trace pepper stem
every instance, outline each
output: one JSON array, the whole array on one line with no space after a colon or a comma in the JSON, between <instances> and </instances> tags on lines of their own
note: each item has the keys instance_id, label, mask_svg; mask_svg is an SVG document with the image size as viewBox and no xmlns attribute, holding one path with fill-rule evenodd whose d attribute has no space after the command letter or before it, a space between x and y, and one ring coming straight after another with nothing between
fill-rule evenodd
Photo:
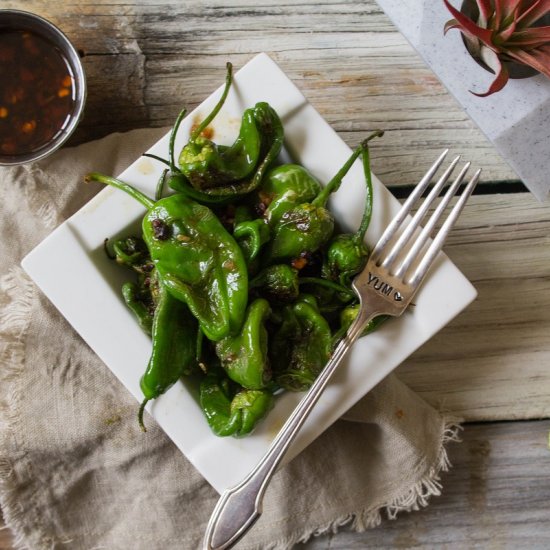
<instances>
[{"instance_id":1,"label":"pepper stem","mask_svg":"<svg viewBox=\"0 0 550 550\"><path fill-rule=\"evenodd\" d=\"M139 408L138 413L138 422L140 427L143 432L146 432L147 430L144 424L143 419L143 418L145 407L149 400L148 398L145 398L142 402Z\"/></svg>"},{"instance_id":2,"label":"pepper stem","mask_svg":"<svg viewBox=\"0 0 550 550\"><path fill-rule=\"evenodd\" d=\"M164 187L166 178L166 176L169 170L165 169L162 173L157 183L155 195L155 201L159 201L162 197L164 191Z\"/></svg>"},{"instance_id":3,"label":"pepper stem","mask_svg":"<svg viewBox=\"0 0 550 550\"><path fill-rule=\"evenodd\" d=\"M223 105L225 101L229 91L232 81L232 65L229 61L226 65L227 70L225 87L224 88L222 95L220 99L212 111L195 129L192 133L190 137L190 141L194 141L210 123L216 116Z\"/></svg>"},{"instance_id":4,"label":"pepper stem","mask_svg":"<svg viewBox=\"0 0 550 550\"><path fill-rule=\"evenodd\" d=\"M85 178L86 183L94 181L109 185L125 192L139 202L146 208L149 210L154 207L155 202L140 191L126 183L113 177L95 172L93 172L86 175Z\"/></svg>"},{"instance_id":5,"label":"pepper stem","mask_svg":"<svg viewBox=\"0 0 550 550\"><path fill-rule=\"evenodd\" d=\"M363 151L367 145L368 142L375 137L380 137L385 133L378 129L365 139L361 143L353 152L346 162L312 202L313 206L325 206L329 197L333 192L337 191L341 184L342 180L348 172L355 161Z\"/></svg>"},{"instance_id":6,"label":"pepper stem","mask_svg":"<svg viewBox=\"0 0 550 550\"><path fill-rule=\"evenodd\" d=\"M148 153L143 153L142 156L145 157L151 158L161 162L166 165L169 166L170 166L170 162L167 160L161 157L154 154Z\"/></svg>"},{"instance_id":7,"label":"pepper stem","mask_svg":"<svg viewBox=\"0 0 550 550\"><path fill-rule=\"evenodd\" d=\"M363 241L366 232L370 224L372 215L373 201L373 195L372 174L370 164L370 155L368 145L365 144L362 157L366 184L366 193L364 213L358 230L353 238L354 242L359 243ZM383 135L383 132L377 135Z\"/></svg>"},{"instance_id":8,"label":"pepper stem","mask_svg":"<svg viewBox=\"0 0 550 550\"><path fill-rule=\"evenodd\" d=\"M175 163L174 152L174 146L176 137L179 127L187 112L188 111L184 108L179 114L174 124L172 131L170 135L169 148L169 155L170 163L169 161L170 168L172 172L178 171Z\"/></svg>"}]
</instances>

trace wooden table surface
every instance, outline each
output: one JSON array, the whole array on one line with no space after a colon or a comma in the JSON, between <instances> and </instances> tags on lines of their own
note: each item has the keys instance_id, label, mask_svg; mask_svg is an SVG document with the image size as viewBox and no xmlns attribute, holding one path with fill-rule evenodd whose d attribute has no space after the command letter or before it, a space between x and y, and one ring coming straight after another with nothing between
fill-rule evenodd
<instances>
[{"instance_id":1,"label":"wooden table surface","mask_svg":"<svg viewBox=\"0 0 550 550\"><path fill-rule=\"evenodd\" d=\"M86 114L71 144L134 128L170 125L183 105L194 108L221 83L225 62L231 60L237 69L262 50L270 55L349 145L354 147L371 129L385 128L386 136L372 145L373 171L393 191L415 183L441 150L447 147L484 168L482 182L463 215L445 251L479 290L478 300L396 370L402 380L431 403L465 419L463 443L449 448L453 469L443 476L443 496L433 498L428 509L404 515L364 534L346 532L320 537L304 546L313 549L466 547L517 548L550 548L550 336L550 204L540 204L524 188L511 169L424 64L374 1L317 0L275 3L264 0L225 2L170 0L74 0L70 2L48 2L36 0L3 0L1 7L29 10L44 16L63 29L81 53L90 88ZM0 532L0 550L13 548L8 529Z\"/></svg>"}]
</instances>

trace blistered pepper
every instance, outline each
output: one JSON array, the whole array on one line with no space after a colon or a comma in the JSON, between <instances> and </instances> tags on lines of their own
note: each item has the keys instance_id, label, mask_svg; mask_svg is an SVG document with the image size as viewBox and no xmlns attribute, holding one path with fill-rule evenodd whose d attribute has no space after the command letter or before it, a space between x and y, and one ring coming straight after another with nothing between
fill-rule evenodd
<instances>
[{"instance_id":1,"label":"blistered pepper","mask_svg":"<svg viewBox=\"0 0 550 550\"><path fill-rule=\"evenodd\" d=\"M358 315L360 308L360 304L346 306L340 313L340 326L333 336L333 347L337 344L340 339L344 337L352 323ZM384 322L390 317L386 315L381 315L371 319L361 334L361 337L365 336L373 332Z\"/></svg>"},{"instance_id":2,"label":"blistered pepper","mask_svg":"<svg viewBox=\"0 0 550 550\"><path fill-rule=\"evenodd\" d=\"M237 437L246 435L252 431L256 425L272 407L274 399L272 394L267 390L251 390L241 389L235 393L230 381L220 372L212 371L207 374L200 384L200 405L213 432L217 435L222 437L231 435Z\"/></svg>"},{"instance_id":3,"label":"blistered pepper","mask_svg":"<svg viewBox=\"0 0 550 550\"><path fill-rule=\"evenodd\" d=\"M108 239L104 240L105 250L109 258L116 260L118 264L129 268L137 274L137 282L127 282L122 287L122 295L127 306L134 314L140 326L147 334L151 334L154 310L158 301L158 281L155 269L145 242L141 238L134 236L115 240L112 245L112 254L108 248Z\"/></svg>"},{"instance_id":4,"label":"blistered pepper","mask_svg":"<svg viewBox=\"0 0 550 550\"><path fill-rule=\"evenodd\" d=\"M260 298L253 301L247 309L246 317L239 335L226 337L216 343L216 353L229 378L236 382L246 389L264 389L272 377L267 352L267 341L268 337L265 323L271 312L269 304L265 299Z\"/></svg>"},{"instance_id":5,"label":"blistered pepper","mask_svg":"<svg viewBox=\"0 0 550 550\"><path fill-rule=\"evenodd\" d=\"M338 281L344 285L349 285L353 276L359 273L365 265L370 251L364 241L365 235L371 220L373 199L372 174L370 167L369 149L366 142L374 137L381 137L383 132L379 131L374 133L366 140L362 154L363 166L367 190L363 215L358 231L354 234L348 233L342 233L333 238L329 244L326 256L326 261L323 267L323 275L327 278Z\"/></svg>"},{"instance_id":6,"label":"blistered pepper","mask_svg":"<svg viewBox=\"0 0 550 550\"><path fill-rule=\"evenodd\" d=\"M272 238L267 248L263 263L277 263L283 260L291 260L316 251L332 237L334 226L334 218L331 212L325 207L330 195L338 189L343 179L357 158L362 152L364 144L360 144L355 150L344 165L330 181L311 202L306 202L293 206L282 213L279 220L273 227Z\"/></svg>"},{"instance_id":7,"label":"blistered pepper","mask_svg":"<svg viewBox=\"0 0 550 550\"><path fill-rule=\"evenodd\" d=\"M299 295L299 287L298 270L287 264L276 264L265 268L252 279L250 280L249 289L255 291L269 300L277 302L291 302L297 299Z\"/></svg>"},{"instance_id":8,"label":"blistered pepper","mask_svg":"<svg viewBox=\"0 0 550 550\"><path fill-rule=\"evenodd\" d=\"M210 114L193 131L187 144L179 155L179 168L174 162L174 145L177 132L185 115L185 109L180 113L172 130L170 138L169 151L170 161L148 153L144 155L160 161L168 165L169 169L164 176L169 187L201 203L208 204L218 204L249 193L257 188L265 174L281 150L284 136L283 126L276 112L266 102L260 102L245 112L239 136L232 147L217 145L200 134L213 120L225 102L232 80L232 65L228 62L225 88L221 97Z\"/></svg>"},{"instance_id":9,"label":"blistered pepper","mask_svg":"<svg viewBox=\"0 0 550 550\"><path fill-rule=\"evenodd\" d=\"M155 202L131 186L117 179L97 173L87 175L87 180L97 181L119 188L132 196L148 209L142 223L143 236L161 281L175 298L186 303L193 314L199 321L201 329L207 338L216 341L228 335L238 333L243 321L248 297L248 278L246 264L241 250L234 239L210 209L180 194L170 196Z\"/></svg>"},{"instance_id":10,"label":"blistered pepper","mask_svg":"<svg viewBox=\"0 0 550 550\"><path fill-rule=\"evenodd\" d=\"M271 169L264 178L258 190L258 200L264 211L264 215L270 226L274 226L280 219L283 213L295 205L313 200L321 191L321 185L304 167L294 164L286 164Z\"/></svg>"},{"instance_id":11,"label":"blistered pepper","mask_svg":"<svg viewBox=\"0 0 550 550\"><path fill-rule=\"evenodd\" d=\"M141 428L145 431L143 420L144 408L148 401L156 398L167 391L181 376L190 374L196 367L196 345L198 325L196 320L184 303L174 298L160 281L160 298L155 311L152 329L152 351L146 371L139 382L144 398L138 412L138 420Z\"/></svg>"},{"instance_id":12,"label":"blistered pepper","mask_svg":"<svg viewBox=\"0 0 550 550\"><path fill-rule=\"evenodd\" d=\"M283 388L293 391L302 391L308 389L325 365L330 357L332 340L330 327L318 308L315 300L310 296L302 295L295 303L284 308L282 315L283 317L281 325L270 341L270 356L275 382Z\"/></svg>"},{"instance_id":13,"label":"blistered pepper","mask_svg":"<svg viewBox=\"0 0 550 550\"><path fill-rule=\"evenodd\" d=\"M203 129L201 124L191 136L190 140L181 151L178 162L181 171L187 178L194 188L203 191L209 188L218 187L241 180L252 174L259 160L261 145L261 138L254 114L254 109L246 109L243 115L239 134L235 142L229 147L220 146L200 134Z\"/></svg>"},{"instance_id":14,"label":"blistered pepper","mask_svg":"<svg viewBox=\"0 0 550 550\"><path fill-rule=\"evenodd\" d=\"M187 144L183 147L178 160L180 171L196 190L214 197L230 197L249 193L258 187L267 170L281 150L284 134L283 126L276 112L265 102L259 102L252 108L246 110L243 115L239 135L233 145L229 147L218 145L201 134L215 117L225 102L232 80L232 65L228 62L227 67L226 85L221 97L211 113L194 129Z\"/></svg>"},{"instance_id":15,"label":"blistered pepper","mask_svg":"<svg viewBox=\"0 0 550 550\"><path fill-rule=\"evenodd\" d=\"M151 335L152 331L154 312L153 304L150 298L150 293L146 292L144 288L133 282L126 282L122 287L122 295L127 306L133 313L140 327L146 334Z\"/></svg>"}]
</instances>

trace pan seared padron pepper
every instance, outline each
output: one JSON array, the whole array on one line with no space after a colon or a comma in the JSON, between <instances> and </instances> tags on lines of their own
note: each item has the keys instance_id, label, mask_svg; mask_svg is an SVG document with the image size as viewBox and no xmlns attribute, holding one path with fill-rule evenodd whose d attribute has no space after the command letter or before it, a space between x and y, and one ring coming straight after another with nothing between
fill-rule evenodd
<instances>
[{"instance_id":1,"label":"pan seared padron pepper","mask_svg":"<svg viewBox=\"0 0 550 550\"><path fill-rule=\"evenodd\" d=\"M243 195L257 189L264 175L281 150L284 134L283 126L276 112L266 102L260 102L245 112L243 120L251 121L241 128L241 133L234 146L224 148L199 135L194 138L195 132L191 137L189 144L184 147L179 158L180 170L196 190L210 197L225 198ZM260 136L258 142L259 148L256 154L242 149L242 143L255 141L251 134ZM233 159L227 154L240 148L242 159L238 157L235 151ZM239 142L241 134L247 135L247 131L251 135ZM203 123L198 129L202 130ZM252 126L255 130L251 131Z\"/></svg>"},{"instance_id":2,"label":"pan seared padron pepper","mask_svg":"<svg viewBox=\"0 0 550 550\"><path fill-rule=\"evenodd\" d=\"M196 345L198 326L197 321L184 303L174 298L167 290L161 280L159 290L160 298L155 311L152 329L152 336L153 348L146 371L140 380L140 387L145 397L139 409L138 420L141 428L145 431L143 420L143 414L145 406L149 400L156 398L168 390L181 376L190 374L197 367L196 356Z\"/></svg>"},{"instance_id":3,"label":"pan seared padron pepper","mask_svg":"<svg viewBox=\"0 0 550 550\"><path fill-rule=\"evenodd\" d=\"M319 311L315 299L307 295L301 295L295 304L284 307L281 326L270 341L270 356L275 382L283 388L293 391L302 391L308 389L325 365L330 357L332 340L330 327L325 319Z\"/></svg>"},{"instance_id":4,"label":"pan seared padron pepper","mask_svg":"<svg viewBox=\"0 0 550 550\"><path fill-rule=\"evenodd\" d=\"M166 173L168 185L173 189L201 203L214 204L247 194L257 188L266 172L277 157L282 147L284 135L284 128L277 114L267 102L260 102L244 113L239 135L232 146L217 145L202 134L218 113L226 100L232 80L232 65L228 62L225 88L220 99L212 111L193 131L187 144L183 148L178 158L179 167L175 165L173 152L175 137L186 112L184 109L178 117L171 133L170 144L170 161L166 160L151 154L144 154L168 165L170 170Z\"/></svg>"},{"instance_id":5,"label":"pan seared padron pepper","mask_svg":"<svg viewBox=\"0 0 550 550\"><path fill-rule=\"evenodd\" d=\"M291 302L297 299L299 295L299 287L298 270L287 264L276 264L265 268L252 279L249 284L250 289L257 291L260 295L264 296L268 299L277 302Z\"/></svg>"},{"instance_id":6,"label":"pan seared padron pepper","mask_svg":"<svg viewBox=\"0 0 550 550\"><path fill-rule=\"evenodd\" d=\"M267 341L268 337L265 323L271 312L269 304L266 299L256 299L249 306L246 313L246 318L239 334L235 336L228 336L216 343L216 353L224 369L229 377L246 389L258 390L266 387L271 378L271 372L267 352Z\"/></svg>"},{"instance_id":7,"label":"pan seared padron pepper","mask_svg":"<svg viewBox=\"0 0 550 550\"><path fill-rule=\"evenodd\" d=\"M323 267L323 275L327 278L338 281L344 285L349 285L353 276L359 273L365 265L369 254L368 248L364 242L364 237L370 223L372 212L373 197L372 176L368 146L366 142L374 137L381 137L384 132L376 131L365 142L362 158L367 190L364 211L358 231L353 234L345 233L337 235L329 244L326 256L326 261Z\"/></svg>"},{"instance_id":8,"label":"pan seared padron pepper","mask_svg":"<svg viewBox=\"0 0 550 550\"><path fill-rule=\"evenodd\" d=\"M295 205L313 200L321 192L321 184L302 166L295 164L285 164L272 169L267 173L258 190L259 203L265 208L264 215L270 226L274 226L280 219L283 213Z\"/></svg>"},{"instance_id":9,"label":"pan seared padron pepper","mask_svg":"<svg viewBox=\"0 0 550 550\"><path fill-rule=\"evenodd\" d=\"M170 293L179 300L185 302L199 322L202 331L207 338L217 341L230 334L235 334L240 330L244 317L248 296L248 280L246 263L239 246L210 209L180 194L167 197L155 202L131 186L117 179L97 173L87 175L87 180L98 181L123 190L141 203L148 211L142 222L143 236L160 279Z\"/></svg>"},{"instance_id":10,"label":"pan seared padron pepper","mask_svg":"<svg viewBox=\"0 0 550 550\"><path fill-rule=\"evenodd\" d=\"M225 102L232 80L232 65L228 62L225 88L220 99L212 111L193 131L188 142L181 151L178 161L180 171L195 189L210 196L221 197L240 195L250 192L258 187L265 173L281 150L284 134L283 126L276 112L266 102L260 102L244 112L238 137L231 146L220 146L201 134L215 117Z\"/></svg>"},{"instance_id":11,"label":"pan seared padron pepper","mask_svg":"<svg viewBox=\"0 0 550 550\"><path fill-rule=\"evenodd\" d=\"M326 204L331 194L339 188L342 180L363 150L365 142L358 146L343 166L332 179L311 202L306 202L293 206L282 213L279 220L273 228L273 236L268 246L264 262L271 263L298 258L308 253L313 253L326 243L331 238L334 228L334 218L331 212L326 208Z\"/></svg>"},{"instance_id":12,"label":"pan seared padron pepper","mask_svg":"<svg viewBox=\"0 0 550 550\"><path fill-rule=\"evenodd\" d=\"M250 390L242 389L236 392L232 387L231 381L221 372L210 371L200 384L200 405L204 412L209 425L214 433L219 436L243 436L251 432L259 420L263 418L273 405L273 395L267 390Z\"/></svg>"},{"instance_id":13,"label":"pan seared padron pepper","mask_svg":"<svg viewBox=\"0 0 550 550\"><path fill-rule=\"evenodd\" d=\"M137 282L127 282L122 287L122 294L127 306L134 314L140 326L147 334L151 335L154 311L158 300L158 278L147 247L143 239L133 236L115 240L112 245L113 255L108 249L108 239L104 240L105 250L109 258L116 260L118 264L129 268L136 273L138 278Z\"/></svg>"},{"instance_id":14,"label":"pan seared padron pepper","mask_svg":"<svg viewBox=\"0 0 550 550\"><path fill-rule=\"evenodd\" d=\"M344 337L352 323L358 315L361 306L357 304L346 306L340 313L340 326L333 336L333 347L338 343L340 339ZM361 337L365 336L373 332L390 317L386 315L381 315L376 317L370 321L362 332Z\"/></svg>"}]
</instances>

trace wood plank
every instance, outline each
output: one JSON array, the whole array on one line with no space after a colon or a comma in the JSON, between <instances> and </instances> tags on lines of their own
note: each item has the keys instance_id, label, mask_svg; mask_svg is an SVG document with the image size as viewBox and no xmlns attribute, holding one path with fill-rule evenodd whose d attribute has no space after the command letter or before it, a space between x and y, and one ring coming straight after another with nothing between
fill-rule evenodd
<instances>
[{"instance_id":1,"label":"wood plank","mask_svg":"<svg viewBox=\"0 0 550 550\"><path fill-rule=\"evenodd\" d=\"M530 194L472 196L445 249L448 255L472 282L479 292L479 299L396 370L400 378L429 402L469 420L483 420L544 418L550 416L550 371L548 367L550 361L550 207L537 202Z\"/></svg>"},{"instance_id":2,"label":"wood plank","mask_svg":"<svg viewBox=\"0 0 550 550\"><path fill-rule=\"evenodd\" d=\"M310 0L296 4L274 5L270 0L231 2L163 0L146 2L80 0L72 3L5 0L2 7L21 8L41 14L60 26L85 54L83 60L90 88L89 99L84 118L71 143L76 143L119 131L141 127L170 125L183 105L193 108L222 83L225 61L231 60L237 69L262 50L272 56L318 110L351 146L355 146L367 133L376 128L387 129L386 137L373 145L373 171L388 185L410 184L417 181L443 147L451 147L484 168L484 181L509 180L517 177L409 45L373 0L358 3L350 0Z\"/></svg>"},{"instance_id":3,"label":"wood plank","mask_svg":"<svg viewBox=\"0 0 550 550\"><path fill-rule=\"evenodd\" d=\"M454 468L442 476L443 491L441 497L432 497L428 507L420 511L400 514L396 521L384 520L380 527L361 533L352 533L345 530L315 539L296 548L311 550L395 549L416 548L430 549L453 548L514 548L545 549L550 547L550 485L548 481L548 461L550 454L547 444L550 421L526 422L467 425L463 433L463 443L449 446L449 455Z\"/></svg>"}]
</instances>

